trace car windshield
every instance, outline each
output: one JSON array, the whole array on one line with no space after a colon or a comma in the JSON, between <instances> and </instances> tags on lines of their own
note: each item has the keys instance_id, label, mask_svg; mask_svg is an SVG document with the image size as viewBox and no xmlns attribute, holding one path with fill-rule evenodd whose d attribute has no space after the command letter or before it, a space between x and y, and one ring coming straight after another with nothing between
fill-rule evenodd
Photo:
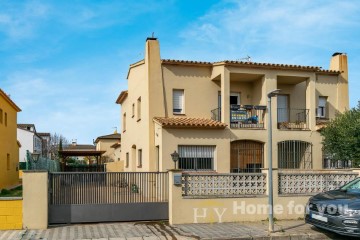
<instances>
[{"instance_id":1,"label":"car windshield","mask_svg":"<svg viewBox=\"0 0 360 240\"><path fill-rule=\"evenodd\" d=\"M360 178L358 178L354 180L341 187L340 190L346 191L350 190L351 191L360 191Z\"/></svg>"}]
</instances>

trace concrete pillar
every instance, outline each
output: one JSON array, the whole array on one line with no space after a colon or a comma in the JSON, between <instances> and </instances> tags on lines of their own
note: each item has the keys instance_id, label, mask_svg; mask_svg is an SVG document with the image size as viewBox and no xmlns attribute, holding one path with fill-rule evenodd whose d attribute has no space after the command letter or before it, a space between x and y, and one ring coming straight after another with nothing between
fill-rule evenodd
<instances>
[{"instance_id":1,"label":"concrete pillar","mask_svg":"<svg viewBox=\"0 0 360 240\"><path fill-rule=\"evenodd\" d=\"M317 106L316 103L316 99L315 80L315 73L314 75L310 77L307 81L306 94L306 109L309 109L308 120L309 125L309 129L315 131L316 121L316 117L315 115Z\"/></svg>"},{"instance_id":2,"label":"concrete pillar","mask_svg":"<svg viewBox=\"0 0 360 240\"><path fill-rule=\"evenodd\" d=\"M221 121L228 125L230 128L230 73L229 71L225 66L221 75Z\"/></svg>"},{"instance_id":3,"label":"concrete pillar","mask_svg":"<svg viewBox=\"0 0 360 240\"><path fill-rule=\"evenodd\" d=\"M168 174L169 178L169 224L171 225L176 224L176 211L179 211L177 201L181 200L182 196L182 186L180 185L174 185L174 175L178 175L183 173L182 172L181 170L169 170Z\"/></svg>"},{"instance_id":4,"label":"concrete pillar","mask_svg":"<svg viewBox=\"0 0 360 240\"><path fill-rule=\"evenodd\" d=\"M278 197L278 169L273 169L273 192L274 204L276 204L275 199L276 198ZM270 191L269 186L269 172L268 168L265 168L261 170L261 172L266 174L266 195L268 195Z\"/></svg>"},{"instance_id":5,"label":"concrete pillar","mask_svg":"<svg viewBox=\"0 0 360 240\"><path fill-rule=\"evenodd\" d=\"M28 229L47 229L48 223L48 172L39 170L37 171L24 171L23 176L23 228Z\"/></svg>"}]
</instances>

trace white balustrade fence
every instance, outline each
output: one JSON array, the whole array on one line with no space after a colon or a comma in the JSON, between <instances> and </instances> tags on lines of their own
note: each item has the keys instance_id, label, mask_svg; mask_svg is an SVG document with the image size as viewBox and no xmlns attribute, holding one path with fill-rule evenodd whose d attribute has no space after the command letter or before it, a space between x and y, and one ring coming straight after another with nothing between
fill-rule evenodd
<instances>
[{"instance_id":1,"label":"white balustrade fence","mask_svg":"<svg viewBox=\"0 0 360 240\"><path fill-rule=\"evenodd\" d=\"M260 173L244 173L240 174L182 174L182 195L192 197L245 197L257 195L262 195L266 194L266 174Z\"/></svg>"},{"instance_id":2,"label":"white balustrade fence","mask_svg":"<svg viewBox=\"0 0 360 240\"><path fill-rule=\"evenodd\" d=\"M321 193L322 192L336 189L356 178L358 175L357 173L349 172L292 172L282 172L278 174L278 182L279 186L278 189L278 193L283 195L290 194L301 195Z\"/></svg>"}]
</instances>

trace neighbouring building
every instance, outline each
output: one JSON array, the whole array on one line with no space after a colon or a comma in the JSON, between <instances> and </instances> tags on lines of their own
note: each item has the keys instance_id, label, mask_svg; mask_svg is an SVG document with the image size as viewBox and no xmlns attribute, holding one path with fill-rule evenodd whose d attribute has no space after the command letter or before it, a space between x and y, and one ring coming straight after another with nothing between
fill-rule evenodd
<instances>
[{"instance_id":1,"label":"neighbouring building","mask_svg":"<svg viewBox=\"0 0 360 240\"><path fill-rule=\"evenodd\" d=\"M125 162L125 171L164 171L175 167L170 154L176 151L180 154L176 167L189 171L211 171L224 173L233 172L259 172L261 168L267 168L268 132L269 114L267 106L268 93L279 88L281 92L272 98L272 117L273 167L283 169L321 169L330 165L323 161L322 138L319 131L323 123L334 117L337 112L343 112L349 108L347 55L342 53L336 53L331 57L329 71L321 68L322 67L236 61L204 62L161 59L159 43L156 38L148 38L145 47L145 59L130 65L128 73L128 90L121 92L116 102L121 105L122 134L121 143L121 157Z\"/></svg>"},{"instance_id":2,"label":"neighbouring building","mask_svg":"<svg viewBox=\"0 0 360 240\"><path fill-rule=\"evenodd\" d=\"M113 162L120 161L121 143L121 134L120 134L116 132L115 133L107 135L97 137L95 141L94 142L96 145L96 150L101 151L105 151L105 153L101 156L104 158L105 162Z\"/></svg>"},{"instance_id":3,"label":"neighbouring building","mask_svg":"<svg viewBox=\"0 0 360 240\"><path fill-rule=\"evenodd\" d=\"M19 183L18 165L19 159L19 149L21 145L17 140L17 113L21 111L21 110L11 99L4 91L0 89L0 189L5 188L11 187Z\"/></svg>"},{"instance_id":4,"label":"neighbouring building","mask_svg":"<svg viewBox=\"0 0 360 240\"><path fill-rule=\"evenodd\" d=\"M17 127L17 135L18 139L22 146L20 150L19 157L19 161L20 163L28 161L27 160L27 151L29 151L31 155L33 153L43 155L43 140L42 138L37 132L34 124L18 124Z\"/></svg>"},{"instance_id":5,"label":"neighbouring building","mask_svg":"<svg viewBox=\"0 0 360 240\"><path fill-rule=\"evenodd\" d=\"M40 133L39 131L38 135L41 137L42 141L42 156L46 158L51 159L50 145L51 143L51 134L49 133Z\"/></svg>"}]
</instances>

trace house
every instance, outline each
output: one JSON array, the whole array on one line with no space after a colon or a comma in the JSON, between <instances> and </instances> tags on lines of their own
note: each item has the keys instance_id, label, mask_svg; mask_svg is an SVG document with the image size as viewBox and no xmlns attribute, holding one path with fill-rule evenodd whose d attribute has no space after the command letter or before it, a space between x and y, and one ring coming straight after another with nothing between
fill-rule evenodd
<instances>
[{"instance_id":1,"label":"house","mask_svg":"<svg viewBox=\"0 0 360 240\"><path fill-rule=\"evenodd\" d=\"M43 140L41 136L37 133L36 128L34 124L18 124L17 127L17 133L18 139L22 146L20 150L19 157L20 164L27 161L27 151L31 153L37 153L41 155L43 155Z\"/></svg>"},{"instance_id":2,"label":"house","mask_svg":"<svg viewBox=\"0 0 360 240\"><path fill-rule=\"evenodd\" d=\"M18 174L19 150L21 144L17 140L17 113L21 111L21 110L1 88L0 90L0 189L14 186L14 185L18 184L19 179Z\"/></svg>"},{"instance_id":3,"label":"house","mask_svg":"<svg viewBox=\"0 0 360 240\"><path fill-rule=\"evenodd\" d=\"M268 93L277 89L282 90L272 97L272 147L273 167L283 169L321 169L327 165L323 163L322 140L319 130L323 123L334 117L337 112L343 112L349 108L347 56L341 52L333 54L330 61L330 68L326 70L316 66L304 66L298 65L233 61L207 62L160 59L159 41L155 38L147 38L145 48L145 59L130 65L128 73L128 90L122 91L116 101L121 107L122 129L121 150L121 159L125 159L125 171L164 171L176 167L188 171L203 171L224 173L235 172L260 172L260 168L268 168L267 156L269 127L269 114L267 106ZM175 166L170 156L175 150L179 155L179 159Z\"/></svg>"},{"instance_id":4,"label":"house","mask_svg":"<svg viewBox=\"0 0 360 240\"><path fill-rule=\"evenodd\" d=\"M51 137L50 133L46 133L40 132L37 134L41 137L42 141L42 156L46 158L51 159L50 145L51 143Z\"/></svg>"},{"instance_id":5,"label":"house","mask_svg":"<svg viewBox=\"0 0 360 240\"><path fill-rule=\"evenodd\" d=\"M124 163L123 161L120 161L121 147L121 134L117 133L117 131L116 131L112 134L97 137L95 141L94 142L96 145L96 150L100 151L104 151L106 152L102 155L103 161L106 165L107 172L108 171L114 171L116 172L123 171L123 167Z\"/></svg>"}]
</instances>

